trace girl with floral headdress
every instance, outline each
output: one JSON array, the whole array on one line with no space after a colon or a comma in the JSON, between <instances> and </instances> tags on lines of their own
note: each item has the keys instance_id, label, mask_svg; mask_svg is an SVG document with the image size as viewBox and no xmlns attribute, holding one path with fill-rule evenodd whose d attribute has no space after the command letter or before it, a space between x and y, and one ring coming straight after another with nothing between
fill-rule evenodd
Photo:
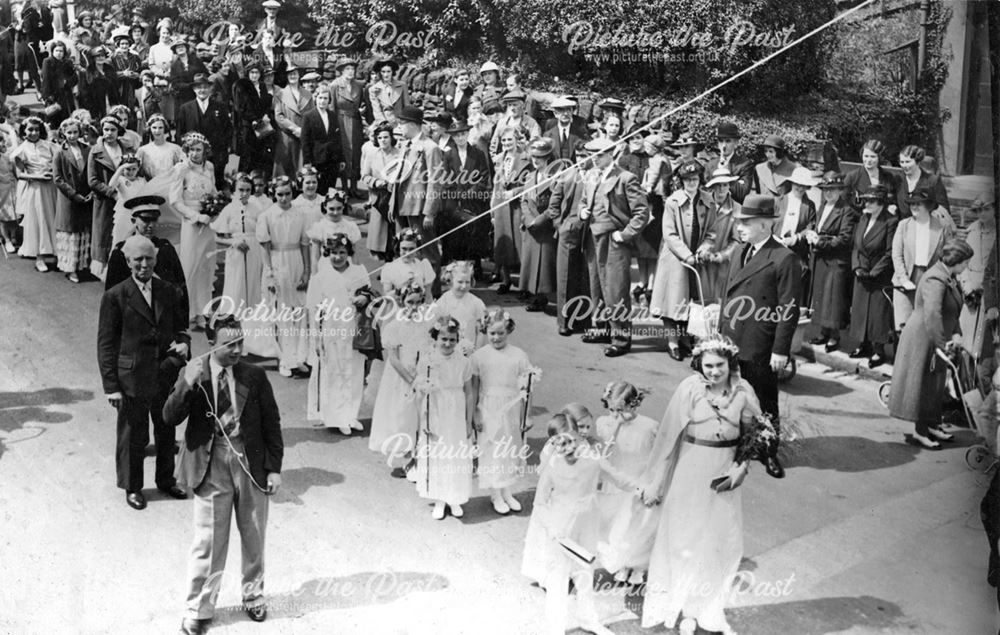
<instances>
[{"instance_id":1,"label":"girl with floral headdress","mask_svg":"<svg viewBox=\"0 0 1000 635\"><path fill-rule=\"evenodd\" d=\"M485 343L485 337L479 328L481 320L486 316L486 307L482 300L470 292L474 273L474 264L470 261L455 261L444 267L442 277L450 284L450 288L434 303L433 308L437 314L451 316L459 322L460 326L461 339L473 350L477 349Z\"/></svg>"},{"instance_id":2,"label":"girl with floral headdress","mask_svg":"<svg viewBox=\"0 0 1000 635\"><path fill-rule=\"evenodd\" d=\"M313 165L304 165L297 171L297 180L300 193L293 201L293 205L297 206L305 212L307 219L307 226L309 227L322 218L321 207L324 199L318 193L319 179L318 172Z\"/></svg>"},{"instance_id":3,"label":"girl with floral headdress","mask_svg":"<svg viewBox=\"0 0 1000 635\"><path fill-rule=\"evenodd\" d=\"M521 349L508 343L508 339L515 326L514 321L506 310L498 308L487 313L481 325L489 344L472 353L473 368L477 378L477 409L475 423L480 449L478 474L480 488L490 491L492 505L498 514L521 511L521 506L510 491L523 474L527 450L524 437L527 421L531 385L541 373L531 366L527 354Z\"/></svg>"},{"instance_id":4,"label":"girl with floral headdress","mask_svg":"<svg viewBox=\"0 0 1000 635\"><path fill-rule=\"evenodd\" d=\"M392 474L397 477L407 476L411 481L417 482L412 458L415 447L417 427L417 411L412 400L408 399L409 388L416 377L417 365L421 357L427 354L430 344L429 325L427 318L426 300L429 295L424 285L409 281L394 292L395 319L386 319L383 323L381 337L386 362L373 409L369 449L383 454L394 469Z\"/></svg>"},{"instance_id":5,"label":"girl with floral headdress","mask_svg":"<svg viewBox=\"0 0 1000 635\"><path fill-rule=\"evenodd\" d=\"M739 486L747 475L748 463L735 463L736 450L743 429L762 413L752 386L738 376L737 348L729 339L717 334L701 341L693 350L692 366L699 372L680 382L670 401L642 476L642 500L647 506L661 505L651 555L641 624L645 629L662 623L671 629L683 613L680 632L693 635L696 624L705 630L732 634L723 610L743 553L743 521Z\"/></svg>"},{"instance_id":6,"label":"girl with floral headdress","mask_svg":"<svg viewBox=\"0 0 1000 635\"><path fill-rule=\"evenodd\" d=\"M458 519L464 515L461 505L469 500L472 489L472 457L473 415L475 408L475 396L471 361L456 350L461 334L460 324L455 318L444 315L436 319L429 331L434 344L432 350L418 361L413 385L417 398L419 429L416 451L416 487L420 497L436 501L431 517L442 520L447 510Z\"/></svg>"},{"instance_id":7,"label":"girl with floral headdress","mask_svg":"<svg viewBox=\"0 0 1000 635\"><path fill-rule=\"evenodd\" d=\"M398 257L382 267L380 278L384 294L389 295L411 282L426 288L429 298L431 291L431 286L436 277L433 267L426 258L422 258L417 250L422 242L420 233L416 230L411 228L406 228L396 236L396 250Z\"/></svg>"},{"instance_id":8,"label":"girl with floral headdress","mask_svg":"<svg viewBox=\"0 0 1000 635\"><path fill-rule=\"evenodd\" d=\"M317 273L328 264L328 260L319 258L322 245L331 237L337 234L343 234L352 244L352 249L361 239L361 231L353 220L344 217L344 213L347 202L347 194L342 190L330 188L322 200L320 208L321 217L309 227L307 233L312 243L313 271Z\"/></svg>"},{"instance_id":9,"label":"girl with floral headdress","mask_svg":"<svg viewBox=\"0 0 1000 635\"><path fill-rule=\"evenodd\" d=\"M140 162L135 154L125 154L108 184L113 189L117 192L117 196L114 211L112 230L112 244L116 245L130 236L134 229L131 219L131 211L125 207L125 203L132 197L140 195L147 183L146 179L139 174L140 168Z\"/></svg>"},{"instance_id":10,"label":"girl with floral headdress","mask_svg":"<svg viewBox=\"0 0 1000 635\"><path fill-rule=\"evenodd\" d=\"M641 584L648 561L655 515L647 513L638 519L639 523L630 523L627 531L622 528L623 523L617 521L632 510L635 497L634 487L623 486L620 482L602 477L597 498L600 520L600 540L599 551L603 566L614 574L617 581L637 585ZM600 401L610 414L599 417L594 424L601 443L603 456L618 470L632 480L637 479L644 469L655 440L659 423L651 418L635 412L649 391L623 381L615 381L607 385Z\"/></svg>"},{"instance_id":11,"label":"girl with floral headdress","mask_svg":"<svg viewBox=\"0 0 1000 635\"><path fill-rule=\"evenodd\" d=\"M365 355L352 347L357 312L366 308L371 296L361 292L368 288L368 274L363 266L350 263L354 250L352 241L343 234L335 234L325 241L322 248L322 256L329 264L318 272L310 282L306 303L312 319L311 348L314 358L308 389L308 419L318 419L326 428L336 428L346 435L363 428L357 418L363 395Z\"/></svg>"}]
</instances>

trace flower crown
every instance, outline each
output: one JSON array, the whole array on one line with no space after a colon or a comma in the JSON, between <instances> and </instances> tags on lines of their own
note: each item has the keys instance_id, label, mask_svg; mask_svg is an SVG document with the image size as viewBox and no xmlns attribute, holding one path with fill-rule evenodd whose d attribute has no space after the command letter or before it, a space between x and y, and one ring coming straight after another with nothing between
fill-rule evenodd
<instances>
[{"instance_id":1,"label":"flower crown","mask_svg":"<svg viewBox=\"0 0 1000 635\"><path fill-rule=\"evenodd\" d=\"M407 241L415 242L419 244L421 243L422 237L418 230L411 228L407 228L398 234L397 241L400 243Z\"/></svg>"},{"instance_id":2,"label":"flower crown","mask_svg":"<svg viewBox=\"0 0 1000 635\"><path fill-rule=\"evenodd\" d=\"M195 143L200 143L207 146L210 145L208 139L203 134L193 131L185 134L182 139L182 144L186 146Z\"/></svg>"},{"instance_id":3,"label":"flower crown","mask_svg":"<svg viewBox=\"0 0 1000 635\"><path fill-rule=\"evenodd\" d=\"M345 205L347 202L347 194L342 190L334 188L330 188L323 201L323 206L333 201L337 201Z\"/></svg>"},{"instance_id":4,"label":"flower crown","mask_svg":"<svg viewBox=\"0 0 1000 635\"><path fill-rule=\"evenodd\" d=\"M123 155L120 161L119 165L133 164L138 165L140 162L136 154L129 153Z\"/></svg>"},{"instance_id":5,"label":"flower crown","mask_svg":"<svg viewBox=\"0 0 1000 635\"><path fill-rule=\"evenodd\" d=\"M729 338L717 332L711 334L707 337L700 340L692 349L692 355L697 356L707 352L723 351L735 356L739 353L739 347Z\"/></svg>"},{"instance_id":6,"label":"flower crown","mask_svg":"<svg viewBox=\"0 0 1000 635\"><path fill-rule=\"evenodd\" d=\"M473 273L474 269L473 261L454 261L442 268L441 280L446 283L450 283L456 273Z\"/></svg>"},{"instance_id":7,"label":"flower crown","mask_svg":"<svg viewBox=\"0 0 1000 635\"><path fill-rule=\"evenodd\" d=\"M652 392L647 388L639 388L627 382L608 382L601 399L607 408L610 404L622 401L624 406L631 408L636 408L643 402L645 397ZM629 397L622 399L624 394L633 393Z\"/></svg>"},{"instance_id":8,"label":"flower crown","mask_svg":"<svg viewBox=\"0 0 1000 635\"><path fill-rule=\"evenodd\" d=\"M406 298L411 295L419 295L422 299L426 299L426 291L424 287L416 282L412 280L396 290L395 295L399 301L405 303Z\"/></svg>"},{"instance_id":9,"label":"flower crown","mask_svg":"<svg viewBox=\"0 0 1000 635\"><path fill-rule=\"evenodd\" d=\"M432 328L437 330L439 332L458 332L461 328L460 322L455 318L449 315L440 315L434 322Z\"/></svg>"},{"instance_id":10,"label":"flower crown","mask_svg":"<svg viewBox=\"0 0 1000 635\"><path fill-rule=\"evenodd\" d=\"M342 233L338 233L326 238L322 247L323 257L329 257L333 250L339 247L342 247L350 251L352 244L346 235Z\"/></svg>"},{"instance_id":11,"label":"flower crown","mask_svg":"<svg viewBox=\"0 0 1000 635\"><path fill-rule=\"evenodd\" d=\"M487 332L491 324L501 321L508 325L508 331L512 330L509 326L514 323L509 312L503 309L495 309L488 312L478 321L479 331L483 333Z\"/></svg>"},{"instance_id":12,"label":"flower crown","mask_svg":"<svg viewBox=\"0 0 1000 635\"><path fill-rule=\"evenodd\" d=\"M297 173L297 177L300 181L306 176L318 176L318 170L314 166L310 164L306 164L299 169Z\"/></svg>"}]
</instances>

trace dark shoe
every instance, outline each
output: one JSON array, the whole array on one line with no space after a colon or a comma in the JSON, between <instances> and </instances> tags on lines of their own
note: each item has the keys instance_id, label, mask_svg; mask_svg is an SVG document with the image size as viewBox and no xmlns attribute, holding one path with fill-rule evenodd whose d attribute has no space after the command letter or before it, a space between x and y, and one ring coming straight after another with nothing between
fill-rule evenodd
<instances>
[{"instance_id":1,"label":"dark shoe","mask_svg":"<svg viewBox=\"0 0 1000 635\"><path fill-rule=\"evenodd\" d=\"M813 345L821 345L827 342L827 337L821 335L810 340L809 339L809 343Z\"/></svg>"},{"instance_id":2,"label":"dark shoe","mask_svg":"<svg viewBox=\"0 0 1000 635\"><path fill-rule=\"evenodd\" d=\"M590 329L581 338L584 343L603 343L605 344L610 343L611 339L610 335L607 331Z\"/></svg>"},{"instance_id":3,"label":"dark shoe","mask_svg":"<svg viewBox=\"0 0 1000 635\"><path fill-rule=\"evenodd\" d=\"M621 345L616 345L612 344L604 349L604 353L606 357L615 357L622 356L628 353L631 348L631 344Z\"/></svg>"},{"instance_id":4,"label":"dark shoe","mask_svg":"<svg viewBox=\"0 0 1000 635\"><path fill-rule=\"evenodd\" d=\"M497 295L503 295L507 294L510 290L510 283L501 283L497 290Z\"/></svg>"},{"instance_id":5,"label":"dark shoe","mask_svg":"<svg viewBox=\"0 0 1000 635\"><path fill-rule=\"evenodd\" d=\"M825 347L825 351L829 353L835 351L839 349L839 340L831 340L826 343Z\"/></svg>"},{"instance_id":6,"label":"dark shoe","mask_svg":"<svg viewBox=\"0 0 1000 635\"><path fill-rule=\"evenodd\" d=\"M211 620L203 619L183 618L180 630L181 635L201 635L208 632L208 625Z\"/></svg>"},{"instance_id":7,"label":"dark shoe","mask_svg":"<svg viewBox=\"0 0 1000 635\"><path fill-rule=\"evenodd\" d=\"M298 379L303 379L311 377L311 370L296 368L291 369L291 377Z\"/></svg>"},{"instance_id":8,"label":"dark shoe","mask_svg":"<svg viewBox=\"0 0 1000 635\"><path fill-rule=\"evenodd\" d=\"M137 492L127 492L126 497L127 504L134 509L138 510L142 510L146 508L146 500L141 491Z\"/></svg>"},{"instance_id":9,"label":"dark shoe","mask_svg":"<svg viewBox=\"0 0 1000 635\"><path fill-rule=\"evenodd\" d=\"M257 622L263 622L267 616L267 609L264 604L252 607L245 606L244 609L252 621Z\"/></svg>"},{"instance_id":10,"label":"dark shoe","mask_svg":"<svg viewBox=\"0 0 1000 635\"><path fill-rule=\"evenodd\" d=\"M175 484L167 488L157 488L162 492L168 496L175 499L182 500L187 499L187 493L182 489Z\"/></svg>"},{"instance_id":11,"label":"dark shoe","mask_svg":"<svg viewBox=\"0 0 1000 635\"><path fill-rule=\"evenodd\" d=\"M573 335L573 330L565 326L558 327L558 332L560 336L567 337Z\"/></svg>"},{"instance_id":12,"label":"dark shoe","mask_svg":"<svg viewBox=\"0 0 1000 635\"><path fill-rule=\"evenodd\" d=\"M860 345L849 353L849 358L854 359L858 359L872 356L872 349L868 346Z\"/></svg>"},{"instance_id":13,"label":"dark shoe","mask_svg":"<svg viewBox=\"0 0 1000 635\"><path fill-rule=\"evenodd\" d=\"M684 361L684 356L679 346L668 346L668 355L676 361Z\"/></svg>"},{"instance_id":14,"label":"dark shoe","mask_svg":"<svg viewBox=\"0 0 1000 635\"><path fill-rule=\"evenodd\" d=\"M646 291L644 287L640 285L632 290L632 294L633 300L635 304L640 304L641 301Z\"/></svg>"},{"instance_id":15,"label":"dark shoe","mask_svg":"<svg viewBox=\"0 0 1000 635\"><path fill-rule=\"evenodd\" d=\"M533 302L527 306L525 310L528 312L543 312L548 304L544 304L537 302Z\"/></svg>"},{"instance_id":16,"label":"dark shoe","mask_svg":"<svg viewBox=\"0 0 1000 635\"><path fill-rule=\"evenodd\" d=\"M777 479L784 478L785 474L785 471L778 460L776 456L769 456L764 459L763 463L764 463L767 474Z\"/></svg>"},{"instance_id":17,"label":"dark shoe","mask_svg":"<svg viewBox=\"0 0 1000 635\"><path fill-rule=\"evenodd\" d=\"M880 354L875 354L870 357L868 364L868 368L873 369L887 362L884 356Z\"/></svg>"},{"instance_id":18,"label":"dark shoe","mask_svg":"<svg viewBox=\"0 0 1000 635\"><path fill-rule=\"evenodd\" d=\"M400 467L396 467L390 472L390 476L394 478L403 479L406 477L406 472L404 468Z\"/></svg>"}]
</instances>

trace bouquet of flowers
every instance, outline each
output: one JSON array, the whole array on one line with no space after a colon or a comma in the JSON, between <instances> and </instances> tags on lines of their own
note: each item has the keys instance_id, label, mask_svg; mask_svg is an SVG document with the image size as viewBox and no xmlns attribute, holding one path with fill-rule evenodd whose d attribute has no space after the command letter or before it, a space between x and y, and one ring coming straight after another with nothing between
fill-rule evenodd
<instances>
[{"instance_id":1,"label":"bouquet of flowers","mask_svg":"<svg viewBox=\"0 0 1000 635\"><path fill-rule=\"evenodd\" d=\"M200 203L200 213L208 216L213 219L219 215L225 206L229 204L231 200L229 196L223 193L213 194L208 193L202 196Z\"/></svg>"},{"instance_id":2,"label":"bouquet of flowers","mask_svg":"<svg viewBox=\"0 0 1000 635\"><path fill-rule=\"evenodd\" d=\"M770 414L762 414L754 417L753 421L743 430L735 455L735 463L742 463L754 460L763 461L776 451L779 440L778 435L772 423L772 418Z\"/></svg>"}]
</instances>

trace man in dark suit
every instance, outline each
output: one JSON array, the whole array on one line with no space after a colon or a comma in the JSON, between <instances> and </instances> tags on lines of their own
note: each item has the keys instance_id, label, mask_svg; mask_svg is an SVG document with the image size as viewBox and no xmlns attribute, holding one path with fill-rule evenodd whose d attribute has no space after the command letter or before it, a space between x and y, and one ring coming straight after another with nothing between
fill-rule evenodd
<instances>
[{"instance_id":1,"label":"man in dark suit","mask_svg":"<svg viewBox=\"0 0 1000 635\"><path fill-rule=\"evenodd\" d=\"M555 146L554 157L572 163L576 162L576 147L582 141L586 141L589 137L579 135L578 131L574 130L574 111L577 103L565 97L559 97L551 105L555 118L555 125L549 128L543 135L553 140Z\"/></svg>"},{"instance_id":2,"label":"man in dark suit","mask_svg":"<svg viewBox=\"0 0 1000 635\"><path fill-rule=\"evenodd\" d=\"M131 210L134 234L144 236L152 241L156 249L156 262L153 274L160 279L174 285L187 312L187 290L185 276L176 250L169 241L154 235L157 222L160 216L160 206L166 202L161 195L136 196L126 201L125 208ZM125 240L116 244L110 254L105 277L105 291L126 280L132 275L131 270L123 251Z\"/></svg>"},{"instance_id":3,"label":"man in dark suit","mask_svg":"<svg viewBox=\"0 0 1000 635\"><path fill-rule=\"evenodd\" d=\"M303 165L313 165L319 173L319 193L325 196L330 187L334 186L345 166L337 117L329 109L332 99L330 89L325 85L318 88L313 95L315 107L304 114L300 137L303 156Z\"/></svg>"},{"instance_id":4,"label":"man in dark suit","mask_svg":"<svg viewBox=\"0 0 1000 635\"><path fill-rule=\"evenodd\" d=\"M556 102L560 102L564 103L568 102L572 104L570 115L570 132L585 142L591 140L592 132L586 118L578 115L578 102L571 96L565 95L558 98L552 105L553 112L555 115ZM545 130L547 131L559 125L559 118L555 117L546 123Z\"/></svg>"},{"instance_id":5,"label":"man in dark suit","mask_svg":"<svg viewBox=\"0 0 1000 635\"><path fill-rule=\"evenodd\" d=\"M156 450L156 486L173 498L186 499L186 493L177 486L173 473L175 441L173 428L164 423L161 416L164 400L177 371L188 357L190 338L186 332L188 317L175 287L153 276L156 260L155 246L147 237L136 235L126 240L122 249L132 270L132 276L104 293L100 305L97 348L99 365L104 391L111 405L117 409L117 441L116 462L118 487L126 490L126 502L136 510L144 509L147 503L143 495L143 461L149 437L149 419L153 421Z\"/></svg>"},{"instance_id":6,"label":"man in dark suit","mask_svg":"<svg viewBox=\"0 0 1000 635\"><path fill-rule=\"evenodd\" d=\"M596 275L600 283L600 296L609 312L610 332L592 333L584 336L584 342L610 342L603 352L607 357L616 357L626 354L631 349L631 319L630 269L634 250L632 243L645 227L650 213L646 195L634 174L623 170L616 165L613 154L615 143L606 139L596 139L587 143L585 148L594 154L593 161L598 178L587 183L581 204L580 217L589 223L590 239L587 244L587 261L592 281Z\"/></svg>"},{"instance_id":7,"label":"man in dark suit","mask_svg":"<svg viewBox=\"0 0 1000 635\"><path fill-rule=\"evenodd\" d=\"M718 124L717 131L717 147L720 153L711 159L706 166L706 173L710 174L720 167L727 167L732 175L738 177L738 180L732 183L730 189L733 199L741 204L754 185L754 163L736 151L740 137L738 126L731 122L723 121Z\"/></svg>"},{"instance_id":8,"label":"man in dark suit","mask_svg":"<svg viewBox=\"0 0 1000 635\"><path fill-rule=\"evenodd\" d=\"M468 116L468 106L475 91L470 87L470 73L467 69L462 69L457 72L455 79L455 84L447 87L442 94L444 110L450 113L454 118L465 120Z\"/></svg>"},{"instance_id":9,"label":"man in dark suit","mask_svg":"<svg viewBox=\"0 0 1000 635\"><path fill-rule=\"evenodd\" d=\"M209 158L213 164L216 180L216 187L221 190L226 187L224 173L229 157L229 149L232 136L232 124L228 106L212 98L212 85L206 74L200 73L194 76L192 84L194 89L195 99L182 105L176 118L177 134L180 140L187 132L199 132L207 138L211 147L211 154Z\"/></svg>"},{"instance_id":10,"label":"man in dark suit","mask_svg":"<svg viewBox=\"0 0 1000 635\"><path fill-rule=\"evenodd\" d=\"M429 137L436 143L443 154L457 147L456 143L452 138L450 131L455 124L454 117L447 111L440 112L425 116L425 120L430 123Z\"/></svg>"},{"instance_id":11,"label":"man in dark suit","mask_svg":"<svg viewBox=\"0 0 1000 635\"><path fill-rule=\"evenodd\" d=\"M739 347L738 357L741 376L753 386L765 413L772 415L776 430L780 430L778 403L777 372L785 368L789 361L792 338L797 327L800 310L801 265L798 257L771 235L775 216L773 197L751 194L746 197L741 209L734 214L738 236L745 246L731 262L723 299L720 330ZM785 473L776 459L776 444L765 464L769 473L778 479Z\"/></svg>"},{"instance_id":12,"label":"man in dark suit","mask_svg":"<svg viewBox=\"0 0 1000 635\"><path fill-rule=\"evenodd\" d=\"M210 355L190 361L174 386L163 408L164 422L174 427L187 420L178 468L178 483L193 490L195 529L188 570L191 576L187 600L187 611L181 626L181 633L204 633L213 617L228 547L231 519L235 511L242 549L242 589L244 609L252 620L260 622L266 618L266 607L263 596L265 534L268 511L268 495L276 493L280 486L284 445L280 425L280 415L271 386L263 369L241 362L243 332L240 323L231 316L219 316L208 326L216 347Z\"/></svg>"}]
</instances>

